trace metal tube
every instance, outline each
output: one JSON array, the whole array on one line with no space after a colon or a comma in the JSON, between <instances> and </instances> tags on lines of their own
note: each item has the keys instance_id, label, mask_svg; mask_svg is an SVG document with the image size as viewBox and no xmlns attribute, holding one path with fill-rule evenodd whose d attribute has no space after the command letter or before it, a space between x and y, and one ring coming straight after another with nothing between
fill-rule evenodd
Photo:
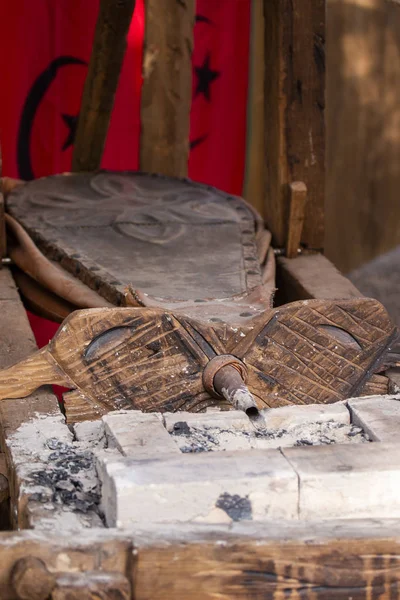
<instances>
[{"instance_id":1,"label":"metal tube","mask_svg":"<svg viewBox=\"0 0 400 600\"><path fill-rule=\"evenodd\" d=\"M259 412L255 400L253 396L245 384L239 371L233 365L227 365L220 368L217 372L214 377L213 383L215 391L222 396L238 410L242 410L250 417L259 417Z\"/></svg>"}]
</instances>

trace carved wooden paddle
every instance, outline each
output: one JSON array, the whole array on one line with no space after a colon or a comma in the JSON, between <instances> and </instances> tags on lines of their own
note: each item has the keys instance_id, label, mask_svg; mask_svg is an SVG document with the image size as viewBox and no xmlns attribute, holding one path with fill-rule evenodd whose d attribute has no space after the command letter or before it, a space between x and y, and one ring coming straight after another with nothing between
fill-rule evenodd
<instances>
[{"instance_id":1,"label":"carved wooden paddle","mask_svg":"<svg viewBox=\"0 0 400 600\"><path fill-rule=\"evenodd\" d=\"M179 314L151 308L130 308L90 309L75 312L66 319L49 345L30 357L0 373L0 399L24 397L43 384L61 384L73 389L64 396L68 421L94 419L111 410L132 408L147 411L198 411L214 404L230 401L251 413L254 408L276 407L288 404L330 403L353 396L388 391L388 378L373 374L400 363L398 331L381 304L374 300L361 298L341 301L309 300L290 304L264 312L241 328L223 323L207 323ZM242 407L238 401L244 394L234 394L238 391L249 392Z\"/></svg>"}]
</instances>

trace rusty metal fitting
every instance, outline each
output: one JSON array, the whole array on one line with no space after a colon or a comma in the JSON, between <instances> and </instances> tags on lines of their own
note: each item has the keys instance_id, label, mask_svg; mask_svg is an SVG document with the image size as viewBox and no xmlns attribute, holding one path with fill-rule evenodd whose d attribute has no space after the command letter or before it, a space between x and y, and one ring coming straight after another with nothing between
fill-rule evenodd
<instances>
[{"instance_id":1,"label":"rusty metal fitting","mask_svg":"<svg viewBox=\"0 0 400 600\"><path fill-rule=\"evenodd\" d=\"M244 384L247 380L247 369L243 362L233 355L218 355L211 359L203 371L203 385L207 392L212 396L219 399L224 397L214 389L214 378L220 369L228 365L235 368L239 372Z\"/></svg>"}]
</instances>

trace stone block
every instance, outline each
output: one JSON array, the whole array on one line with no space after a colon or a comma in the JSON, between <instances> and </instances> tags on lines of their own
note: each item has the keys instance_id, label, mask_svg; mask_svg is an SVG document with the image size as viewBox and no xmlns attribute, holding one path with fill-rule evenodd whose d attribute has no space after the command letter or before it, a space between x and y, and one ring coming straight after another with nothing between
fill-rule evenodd
<instances>
[{"instance_id":1,"label":"stone block","mask_svg":"<svg viewBox=\"0 0 400 600\"><path fill-rule=\"evenodd\" d=\"M180 451L172 436L167 432L163 424L161 415L157 413L143 413L140 411L116 411L108 414L102 418L109 447L116 447L125 456L131 456L137 459L142 459L159 458L168 454L180 454Z\"/></svg>"},{"instance_id":2,"label":"stone block","mask_svg":"<svg viewBox=\"0 0 400 600\"><path fill-rule=\"evenodd\" d=\"M331 421L348 425L350 422L350 415L349 411L344 403L340 402L334 404L322 405L315 404L305 405L298 405L288 406L271 409L263 409L262 414L267 430L286 430L300 426L315 423L325 423Z\"/></svg>"},{"instance_id":3,"label":"stone block","mask_svg":"<svg viewBox=\"0 0 400 600\"><path fill-rule=\"evenodd\" d=\"M95 449L104 447L106 440L104 424L100 419L96 421L85 421L77 423L73 427L75 435L77 441L87 445L94 450Z\"/></svg>"},{"instance_id":4,"label":"stone block","mask_svg":"<svg viewBox=\"0 0 400 600\"><path fill-rule=\"evenodd\" d=\"M307 520L319 519L400 518L400 448L399 444L371 443L356 447L349 445L334 445L309 448L303 447L282 449L283 454L294 468L299 477L299 518Z\"/></svg>"},{"instance_id":5,"label":"stone block","mask_svg":"<svg viewBox=\"0 0 400 600\"><path fill-rule=\"evenodd\" d=\"M278 450L256 451L242 452L183 454L155 460L138 461L128 458L117 460L99 458L100 463L98 471L102 480L102 505L109 527L124 527L134 524L141 524L173 522L191 522L220 523L244 520L293 519L297 517L298 503L298 481L296 473Z\"/></svg>"},{"instance_id":6,"label":"stone block","mask_svg":"<svg viewBox=\"0 0 400 600\"><path fill-rule=\"evenodd\" d=\"M210 410L205 413L192 413L188 412L168 413L163 414L166 430L172 433L176 425L182 423L186 423L188 427L192 427L201 429L214 428L246 431L252 433L256 431L255 427L252 422L243 411L230 411Z\"/></svg>"},{"instance_id":7,"label":"stone block","mask_svg":"<svg viewBox=\"0 0 400 600\"><path fill-rule=\"evenodd\" d=\"M353 424L362 428L369 436L373 441L386 442L392 442L396 441L400 431L400 395L394 396L374 396L362 398L352 399L348 401L348 406L350 410Z\"/></svg>"}]
</instances>

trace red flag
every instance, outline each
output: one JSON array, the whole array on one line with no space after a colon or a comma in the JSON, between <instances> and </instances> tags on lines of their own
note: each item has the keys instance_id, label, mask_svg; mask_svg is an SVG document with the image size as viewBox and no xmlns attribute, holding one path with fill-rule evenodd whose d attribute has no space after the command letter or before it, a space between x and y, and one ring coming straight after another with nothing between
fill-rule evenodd
<instances>
[{"instance_id":1,"label":"red flag","mask_svg":"<svg viewBox=\"0 0 400 600\"><path fill-rule=\"evenodd\" d=\"M242 191L246 144L246 113L249 65L250 0L197 0L193 61L193 95L191 115L191 141L192 149L189 162L189 174L191 178L217 187L228 192L240 195Z\"/></svg>"}]
</instances>

